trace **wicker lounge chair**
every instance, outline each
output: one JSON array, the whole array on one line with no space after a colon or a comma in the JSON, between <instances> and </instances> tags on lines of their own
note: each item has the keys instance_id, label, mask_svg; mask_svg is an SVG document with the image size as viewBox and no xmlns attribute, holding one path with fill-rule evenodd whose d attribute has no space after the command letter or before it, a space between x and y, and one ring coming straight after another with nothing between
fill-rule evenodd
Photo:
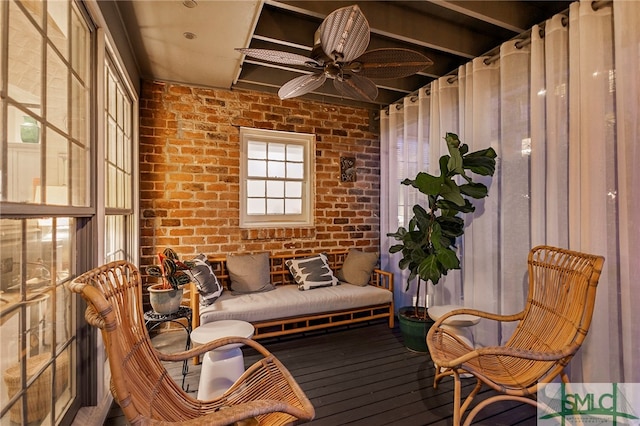
<instances>
[{"instance_id":1,"label":"wicker lounge chair","mask_svg":"<svg viewBox=\"0 0 640 426\"><path fill-rule=\"evenodd\" d=\"M296 382L281 362L262 346L251 339L233 337L217 340L190 350L172 354L161 353L152 346L145 324L142 309L142 292L139 272L135 266L125 261L116 261L87 272L70 283L69 288L83 297L88 305L85 316L87 322L101 330L109 360L112 376L110 389L128 421L133 425L227 425L245 419L254 419L265 425L279 425L300 423L311 420L314 416L314 408ZM235 384L219 397L208 401L201 401L189 396L168 374L161 361L182 361L204 353L216 347L235 342L240 342L255 349L264 357L248 368Z\"/></svg>"},{"instance_id":2,"label":"wicker lounge chair","mask_svg":"<svg viewBox=\"0 0 640 426\"><path fill-rule=\"evenodd\" d=\"M568 383L568 378L564 368L581 346L589 329L593 312L597 285L604 261L603 257L591 255L541 245L530 251L528 260L529 286L527 302L523 311L513 315L498 315L470 309L458 309L439 318L428 332L427 343L433 361L436 367L435 388L443 377L452 375L454 379L454 403L453 424L459 425L472 400L484 384L500 393L477 404L465 419L464 425L470 424L479 411L488 405L501 400L514 400L537 406L537 400L531 397L537 393L539 384L548 383L559 375L564 383ZM495 321L517 321L516 329L504 346L477 348L470 347L441 326L446 319L457 314L469 314ZM472 374L478 382L461 405L461 385L460 376L464 373Z\"/></svg>"}]
</instances>

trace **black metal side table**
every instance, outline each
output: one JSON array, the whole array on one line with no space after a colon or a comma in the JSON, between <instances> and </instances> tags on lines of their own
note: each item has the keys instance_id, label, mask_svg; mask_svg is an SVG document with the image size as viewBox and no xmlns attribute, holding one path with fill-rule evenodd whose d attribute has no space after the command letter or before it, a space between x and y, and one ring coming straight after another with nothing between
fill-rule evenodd
<instances>
[{"instance_id":1,"label":"black metal side table","mask_svg":"<svg viewBox=\"0 0 640 426\"><path fill-rule=\"evenodd\" d=\"M191 339L192 309L185 306L180 306L176 312L169 314L162 314L151 310L144 313L145 325L149 333L159 325L166 322L172 322L178 324L183 327L187 334L185 350L189 350L191 346ZM188 361L184 359L182 370L183 379L182 380L182 389L188 392L188 385L185 390L185 379L188 372ZM185 318L186 320L186 325L178 320Z\"/></svg>"}]
</instances>

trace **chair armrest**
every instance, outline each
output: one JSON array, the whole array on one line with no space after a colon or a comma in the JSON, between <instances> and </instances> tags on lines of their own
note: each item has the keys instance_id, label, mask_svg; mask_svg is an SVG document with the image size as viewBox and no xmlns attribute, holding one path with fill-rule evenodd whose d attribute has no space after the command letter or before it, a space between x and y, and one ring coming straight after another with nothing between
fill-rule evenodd
<instances>
[{"instance_id":1,"label":"chair armrest","mask_svg":"<svg viewBox=\"0 0 640 426\"><path fill-rule=\"evenodd\" d=\"M566 357L574 355L581 345L573 344L564 347L560 350L552 351L538 351L507 347L490 347L478 348L476 351L478 356L492 355L507 356L531 360L542 361L556 361Z\"/></svg>"},{"instance_id":2,"label":"chair armrest","mask_svg":"<svg viewBox=\"0 0 640 426\"><path fill-rule=\"evenodd\" d=\"M393 292L394 282L394 277L393 273L384 270L378 269L374 269L369 284L378 287L386 289Z\"/></svg>"},{"instance_id":3,"label":"chair armrest","mask_svg":"<svg viewBox=\"0 0 640 426\"><path fill-rule=\"evenodd\" d=\"M264 356L267 357L272 354L260 344L254 340L241 337L226 337L224 338L220 338L188 350L171 353L164 353L154 349L159 359L163 361L175 362L182 361L191 358L196 357L216 348L230 344L236 343L240 343L251 347Z\"/></svg>"},{"instance_id":4,"label":"chair armrest","mask_svg":"<svg viewBox=\"0 0 640 426\"><path fill-rule=\"evenodd\" d=\"M448 368L457 368L466 362L482 356L503 356L538 361L557 361L572 355L576 353L580 345L573 344L559 351L544 352L505 347L489 347L479 348L457 358L448 360L433 360L439 367Z\"/></svg>"},{"instance_id":5,"label":"chair armrest","mask_svg":"<svg viewBox=\"0 0 640 426\"><path fill-rule=\"evenodd\" d=\"M168 425L179 424L182 426L227 426L233 424L241 424L242 420L250 419L263 414L271 413L275 411L288 413L300 419L308 418L308 413L301 410L296 407L278 400L262 399L254 401L246 402L239 405L231 405L215 412L192 419L169 423L163 421L162 425Z\"/></svg>"},{"instance_id":6,"label":"chair armrest","mask_svg":"<svg viewBox=\"0 0 640 426\"><path fill-rule=\"evenodd\" d=\"M463 308L453 310L441 316L438 320L434 322L432 328L436 328L440 326L444 321L453 316L460 315L470 315L478 317L502 322L508 322L521 320L524 316L524 311L515 314L505 315L492 313L473 309Z\"/></svg>"}]
</instances>

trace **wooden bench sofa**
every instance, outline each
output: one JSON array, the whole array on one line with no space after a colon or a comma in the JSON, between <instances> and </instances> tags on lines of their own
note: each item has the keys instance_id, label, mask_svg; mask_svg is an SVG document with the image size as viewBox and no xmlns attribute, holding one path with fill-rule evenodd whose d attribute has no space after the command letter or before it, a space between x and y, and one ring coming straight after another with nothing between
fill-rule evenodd
<instances>
[{"instance_id":1,"label":"wooden bench sofa","mask_svg":"<svg viewBox=\"0 0 640 426\"><path fill-rule=\"evenodd\" d=\"M208 322L225 319L239 319L251 322L255 328L254 339L266 338L357 323L382 318L387 319L390 328L394 327L393 284L393 274L379 269L373 269L368 285L360 286L343 283L337 286L300 291L286 264L287 260L305 258L312 255L311 253L269 255L271 283L275 286L275 290L257 294L232 295L230 291L230 280L226 256L208 256L208 260L219 282L225 289L219 299L209 306L201 306L197 297L192 297L190 303L193 313L193 328ZM305 303L306 308L314 312L303 312L292 316L282 315L290 309L277 310L277 305L281 297L294 299L293 303ZM329 267L335 272L341 268L349 251L326 252ZM273 304L276 308L267 314L268 318L253 319L259 307L255 304ZM238 312L227 309L224 301L238 297L243 303L234 306L241 306ZM372 300L371 295L380 302L369 304L361 299ZM308 303L316 298L318 303ZM325 297L334 298L328 301ZM336 305L343 305L337 309Z\"/></svg>"}]
</instances>

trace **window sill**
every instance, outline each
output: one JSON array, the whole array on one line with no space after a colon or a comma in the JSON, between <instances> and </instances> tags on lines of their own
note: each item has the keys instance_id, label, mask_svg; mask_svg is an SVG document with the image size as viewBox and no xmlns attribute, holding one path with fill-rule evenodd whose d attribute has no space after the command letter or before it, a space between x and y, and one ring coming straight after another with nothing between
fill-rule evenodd
<instances>
[{"instance_id":1,"label":"window sill","mask_svg":"<svg viewBox=\"0 0 640 426\"><path fill-rule=\"evenodd\" d=\"M241 239L244 240L258 241L263 240L279 240L302 239L313 239L316 235L316 228L307 226L303 227L294 227L264 228L242 229L241 232Z\"/></svg>"}]
</instances>

